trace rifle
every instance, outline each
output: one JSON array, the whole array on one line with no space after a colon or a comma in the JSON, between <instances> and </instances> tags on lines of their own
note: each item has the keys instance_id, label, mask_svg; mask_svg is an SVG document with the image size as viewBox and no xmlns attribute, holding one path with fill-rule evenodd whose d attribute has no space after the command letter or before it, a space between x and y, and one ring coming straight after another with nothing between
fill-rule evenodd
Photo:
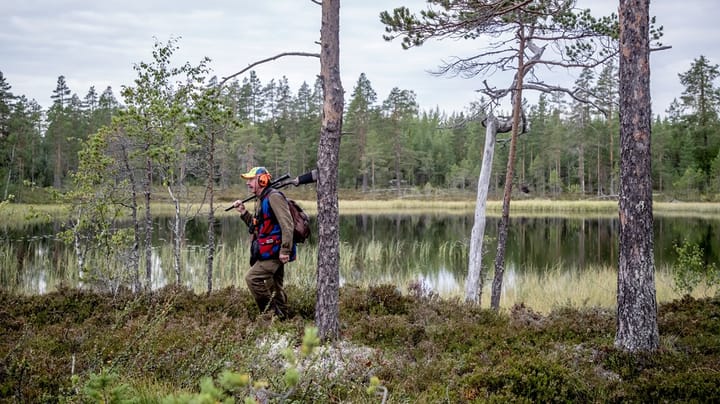
<instances>
[{"instance_id":1,"label":"rifle","mask_svg":"<svg viewBox=\"0 0 720 404\"><path fill-rule=\"evenodd\" d=\"M271 182L268 186L276 189L280 189L292 184L292 185L297 186L317 182L317 169L310 170L311 171L291 179L289 174L286 174ZM254 194L242 200L243 204L248 202L258 197ZM225 209L225 211L230 211L236 207L233 205Z\"/></svg>"}]
</instances>

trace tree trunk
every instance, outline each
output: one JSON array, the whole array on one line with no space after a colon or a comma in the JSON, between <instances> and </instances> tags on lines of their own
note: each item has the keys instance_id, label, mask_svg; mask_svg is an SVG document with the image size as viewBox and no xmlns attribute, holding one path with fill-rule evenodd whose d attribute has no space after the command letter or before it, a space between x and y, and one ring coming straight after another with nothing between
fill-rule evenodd
<instances>
[{"instance_id":1,"label":"tree trunk","mask_svg":"<svg viewBox=\"0 0 720 404\"><path fill-rule=\"evenodd\" d=\"M146 159L146 166L144 190L145 214L145 254L146 276L146 282L145 286L146 290L151 290L152 272L152 240L153 224L151 210L151 198L152 176L152 164L151 160L148 156Z\"/></svg>"},{"instance_id":2,"label":"tree trunk","mask_svg":"<svg viewBox=\"0 0 720 404\"><path fill-rule=\"evenodd\" d=\"M176 278L175 282L177 286L181 284L181 257L180 257L183 234L184 234L183 228L184 228L183 220L180 213L180 206L179 201L175 196L172 190L172 187L168 185L168 191L174 206L174 220L171 226L173 237L173 267Z\"/></svg>"},{"instance_id":3,"label":"tree trunk","mask_svg":"<svg viewBox=\"0 0 720 404\"><path fill-rule=\"evenodd\" d=\"M519 33L520 37L518 55L518 67L515 84L513 107L513 117L511 139L509 155L508 159L503 201L503 207L502 216L498 233L498 238L497 251L494 266L495 271L492 285L491 298L491 308L497 311L499 310L501 290L504 273L504 266L505 252L509 222L509 212L513 178L514 163L521 115L522 101L522 91L524 72L524 61L523 57L525 49L525 40L521 29Z\"/></svg>"},{"instance_id":4,"label":"tree trunk","mask_svg":"<svg viewBox=\"0 0 720 404\"><path fill-rule=\"evenodd\" d=\"M13 145L9 161L10 161L11 165L10 163L8 167L8 172L4 193L3 200L7 200L8 196L9 186L12 174L12 167L15 157L15 145ZM22 173L22 171L19 172Z\"/></svg>"},{"instance_id":5,"label":"tree trunk","mask_svg":"<svg viewBox=\"0 0 720 404\"><path fill-rule=\"evenodd\" d=\"M59 138L59 133L57 136L55 147L55 157L53 175L53 187L56 189L60 189L62 185L62 149L61 144Z\"/></svg>"},{"instance_id":6,"label":"tree trunk","mask_svg":"<svg viewBox=\"0 0 720 404\"><path fill-rule=\"evenodd\" d=\"M584 147L584 143L580 142L579 149L578 151L579 155L578 160L578 177L580 184L580 191L583 196L586 190L585 177L585 165L584 154L585 150Z\"/></svg>"},{"instance_id":7,"label":"tree trunk","mask_svg":"<svg viewBox=\"0 0 720 404\"><path fill-rule=\"evenodd\" d=\"M617 297L617 332L614 345L619 349L631 352L655 350L659 348L659 338L654 273L651 161L651 122L649 48L649 0L621 0L619 9L620 29L620 111L621 165L619 212L620 231Z\"/></svg>"},{"instance_id":8,"label":"tree trunk","mask_svg":"<svg viewBox=\"0 0 720 404\"><path fill-rule=\"evenodd\" d=\"M339 59L339 16L340 0L323 0L322 5L321 50L321 77L323 88L323 113L322 126L318 147L318 244L317 293L315 320L322 341L338 339L339 335L339 214L337 189L338 177L338 164L344 103L344 97L340 74Z\"/></svg>"},{"instance_id":9,"label":"tree trunk","mask_svg":"<svg viewBox=\"0 0 720 404\"><path fill-rule=\"evenodd\" d=\"M214 193L215 171L215 154L216 150L215 145L215 132L211 130L209 141L209 153L207 165L208 169L207 186L207 191L209 203L208 216L208 233L206 270L207 272L207 291L208 295L212 292L213 286L213 269L215 249L215 228L214 205Z\"/></svg>"},{"instance_id":10,"label":"tree trunk","mask_svg":"<svg viewBox=\"0 0 720 404\"><path fill-rule=\"evenodd\" d=\"M133 246L130 255L130 265L133 276L133 287L135 292L139 292L141 287L139 268L140 224L138 214L138 197L137 190L138 188L134 172L130 166L128 150L125 145L121 143L121 153L123 161L123 165L129 181L130 193L130 206L131 218L133 226Z\"/></svg>"},{"instance_id":11,"label":"tree trunk","mask_svg":"<svg viewBox=\"0 0 720 404\"><path fill-rule=\"evenodd\" d=\"M486 131L484 149L484 155L479 179L473 228L471 233L468 270L468 275L465 287L465 301L480 304L484 280L484 276L482 270L482 248L486 223L486 205L491 175L494 150L498 124L497 119L491 112L486 121Z\"/></svg>"},{"instance_id":12,"label":"tree trunk","mask_svg":"<svg viewBox=\"0 0 720 404\"><path fill-rule=\"evenodd\" d=\"M609 150L609 164L610 162L609 171L610 185L608 195L615 195L615 181L614 158L614 140L613 131L609 129L609 141L610 145ZM611 127L610 119L608 119L608 127Z\"/></svg>"}]
</instances>

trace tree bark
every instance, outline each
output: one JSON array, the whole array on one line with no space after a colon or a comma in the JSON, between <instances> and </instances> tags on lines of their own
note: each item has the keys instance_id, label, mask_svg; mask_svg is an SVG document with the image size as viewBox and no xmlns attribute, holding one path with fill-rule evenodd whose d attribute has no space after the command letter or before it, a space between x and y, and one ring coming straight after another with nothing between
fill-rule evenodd
<instances>
[{"instance_id":1,"label":"tree bark","mask_svg":"<svg viewBox=\"0 0 720 404\"><path fill-rule=\"evenodd\" d=\"M121 149L122 163L129 182L130 200L130 206L131 218L133 226L133 246L130 253L130 265L133 276L133 287L135 292L140 292L141 286L139 267L139 263L140 259L139 255L140 239L140 225L138 211L138 188L135 175L130 165L130 157L126 146L121 139Z\"/></svg>"},{"instance_id":2,"label":"tree bark","mask_svg":"<svg viewBox=\"0 0 720 404\"><path fill-rule=\"evenodd\" d=\"M152 162L150 157L146 157L144 193L145 211L145 254L146 276L146 280L145 289L149 291L152 287L152 241L153 223L151 211L151 198L152 176Z\"/></svg>"},{"instance_id":3,"label":"tree bark","mask_svg":"<svg viewBox=\"0 0 720 404\"><path fill-rule=\"evenodd\" d=\"M484 280L484 275L482 269L482 248L486 223L486 207L489 184L491 178L492 164L494 156L494 150L498 124L497 118L491 113L486 120L486 133L485 138L484 151L480 176L478 180L478 188L473 227L471 233L468 269L468 275L465 287L465 300L479 305L481 302L481 298Z\"/></svg>"},{"instance_id":4,"label":"tree bark","mask_svg":"<svg viewBox=\"0 0 720 404\"><path fill-rule=\"evenodd\" d=\"M620 31L620 133L621 143L619 217L620 225L619 260L617 294L617 332L614 345L619 349L632 352L655 350L659 348L659 338L654 273L651 159L651 117L649 51L649 0L621 0L619 9Z\"/></svg>"},{"instance_id":5,"label":"tree bark","mask_svg":"<svg viewBox=\"0 0 720 404\"><path fill-rule=\"evenodd\" d=\"M174 211L174 218L171 227L173 238L173 267L176 279L175 280L176 285L181 285L181 248L184 231L183 230L184 226L180 211L180 203L178 198L174 194L170 185L168 185L167 189L173 203Z\"/></svg>"},{"instance_id":6,"label":"tree bark","mask_svg":"<svg viewBox=\"0 0 720 404\"><path fill-rule=\"evenodd\" d=\"M504 270L505 253L509 223L509 214L517 140L520 127L520 123L522 107L522 92L525 67L523 58L526 42L522 27L518 32L519 39L518 62L518 68L515 83L513 106L513 119L509 154L507 165L504 192L502 216L498 232L498 238L497 251L494 266L495 271L492 285L491 298L491 308L497 312L499 309Z\"/></svg>"},{"instance_id":7,"label":"tree bark","mask_svg":"<svg viewBox=\"0 0 720 404\"><path fill-rule=\"evenodd\" d=\"M323 88L323 114L322 125L318 147L318 249L317 294L315 320L322 341L336 340L339 336L339 214L337 189L338 181L338 165L344 104L344 97L340 74L339 59L339 16L340 0L323 0L322 5L321 48L320 60L321 64L321 77Z\"/></svg>"},{"instance_id":8,"label":"tree bark","mask_svg":"<svg viewBox=\"0 0 720 404\"><path fill-rule=\"evenodd\" d=\"M215 166L215 157L216 149L215 145L216 137L215 132L211 131L209 135L209 145L208 149L209 153L207 165L208 174L206 187L208 196L209 207L207 216L208 222L208 232L206 269L207 273L207 291L208 295L212 292L213 286L213 273L214 257L216 249L215 233L214 198Z\"/></svg>"}]
</instances>

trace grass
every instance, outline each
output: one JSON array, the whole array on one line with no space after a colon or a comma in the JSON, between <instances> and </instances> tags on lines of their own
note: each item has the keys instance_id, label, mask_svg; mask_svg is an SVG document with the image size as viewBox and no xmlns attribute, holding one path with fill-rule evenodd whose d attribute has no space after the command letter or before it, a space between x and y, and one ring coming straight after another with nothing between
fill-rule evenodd
<instances>
[{"instance_id":1,"label":"grass","mask_svg":"<svg viewBox=\"0 0 720 404\"><path fill-rule=\"evenodd\" d=\"M446 299L464 299L464 274L455 274L436 269L444 267L465 268L469 248L465 243L447 242L436 245L429 242L413 242L398 240L391 243L372 241L362 244L340 243L340 281L366 288L384 284L394 284L405 294L418 285ZM518 271L512 267L506 268L500 305L503 310L508 310L516 304L523 304L544 315L561 306L615 308L617 273L615 267L573 268L559 264L552 268L528 268ZM110 259L104 254L92 254L87 257L87 270L82 278L72 249L60 248L59 253L35 252L32 259L23 259L24 265L19 268L18 259L21 255L11 244L0 245L0 264L4 269L0 275L0 284L9 285L10 290L26 294L45 293L62 286L107 285L132 279L126 269L121 268L122 255ZM213 265L213 290L235 286L244 288L244 277L249 261L249 250L243 241L218 245ZM206 256L204 246L185 246L182 257L182 284L198 293L207 292ZM297 260L289 265L286 274L286 283L301 288L313 288L316 283L318 245L301 245ZM174 283L172 248L168 242L154 250L153 280L161 285ZM667 302L682 297L675 289L671 272L668 268L656 268L655 284L658 302ZM492 278L492 270L486 277L481 297L482 307L489 308ZM697 298L712 295L718 291L698 289L693 296ZM140 277L144 279L144 260L141 260ZM112 274L99 268L112 268Z\"/></svg>"},{"instance_id":2,"label":"grass","mask_svg":"<svg viewBox=\"0 0 720 404\"><path fill-rule=\"evenodd\" d=\"M446 200L438 199L391 199L375 200L353 199L339 199L339 214L385 214L409 213L418 214L473 214L475 210L475 199L465 199ZM615 217L618 213L618 202L610 200L578 200L521 199L510 202L510 217L549 216L572 217L594 215L592 216ZM0 206L0 220L11 226L21 225L28 220L46 220L50 218L62 217L66 212L64 206L55 204L11 204ZM709 202L653 202L653 211L655 215L687 217L720 218L720 204ZM311 215L317 215L317 204L304 193L295 200ZM488 200L486 206L486 214L494 218L502 214L502 200ZM174 207L169 203L153 203L153 214L169 216L174 214ZM237 215L235 211L225 212L224 209L231 201L216 201L216 216ZM206 216L207 204L200 211L200 216ZM196 210L201 206L196 204L190 207ZM295 198L291 193L287 196Z\"/></svg>"},{"instance_id":3,"label":"grass","mask_svg":"<svg viewBox=\"0 0 720 404\"><path fill-rule=\"evenodd\" d=\"M313 354L301 367L300 382L288 397L288 402L345 403L377 403L380 397L365 390L374 376L389 393L389 402L441 403L486 402L713 402L720 400L720 300L714 298L695 299L688 297L659 305L660 350L652 353L627 354L614 348L615 320L613 311L595 307L557 306L545 316L522 304L499 313L447 299L415 293L401 294L393 286L381 285L366 288L346 284L339 292L340 340ZM2 402L89 402L89 383L103 372L119 376L116 381L105 387L106 391L126 386L125 399L158 404L170 395L199 392L202 378L218 378L223 369L249 374L252 380L265 382L268 392L286 392L282 376L289 359L284 350L298 351L305 327L313 323L315 298L313 290L289 286L288 291L291 319L281 323L259 314L248 291L228 287L203 296L183 288L169 287L147 294L97 294L75 289L63 289L41 296L18 296L0 290L0 398ZM236 403L260 390L235 392Z\"/></svg>"},{"instance_id":4,"label":"grass","mask_svg":"<svg viewBox=\"0 0 720 404\"><path fill-rule=\"evenodd\" d=\"M506 272L504 290L501 296L501 307L508 308L521 303L539 313L547 314L562 307L570 307L580 309L584 309L592 307L615 310L617 299L617 269L610 267L591 268L581 271L574 271L563 268L557 267L544 272L532 271L519 276ZM658 303L667 303L684 297L675 287L672 274L668 268L658 268L655 273L656 299ZM695 298L705 298L714 296L719 292L717 287L710 288L696 288L691 295ZM490 290L488 285L483 296L489 296Z\"/></svg>"}]
</instances>

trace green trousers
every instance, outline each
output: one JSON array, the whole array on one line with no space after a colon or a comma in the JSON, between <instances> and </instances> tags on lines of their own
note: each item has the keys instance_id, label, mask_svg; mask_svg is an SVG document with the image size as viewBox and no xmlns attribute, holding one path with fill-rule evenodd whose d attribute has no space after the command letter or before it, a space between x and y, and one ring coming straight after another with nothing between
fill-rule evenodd
<instances>
[{"instance_id":1,"label":"green trousers","mask_svg":"<svg viewBox=\"0 0 720 404\"><path fill-rule=\"evenodd\" d=\"M287 316L287 298L283 289L284 277L284 266L279 259L272 259L268 260L259 260L253 265L245 276L245 280L250 291L255 299L258 306L261 312L272 312L279 317L283 318Z\"/></svg>"}]
</instances>

